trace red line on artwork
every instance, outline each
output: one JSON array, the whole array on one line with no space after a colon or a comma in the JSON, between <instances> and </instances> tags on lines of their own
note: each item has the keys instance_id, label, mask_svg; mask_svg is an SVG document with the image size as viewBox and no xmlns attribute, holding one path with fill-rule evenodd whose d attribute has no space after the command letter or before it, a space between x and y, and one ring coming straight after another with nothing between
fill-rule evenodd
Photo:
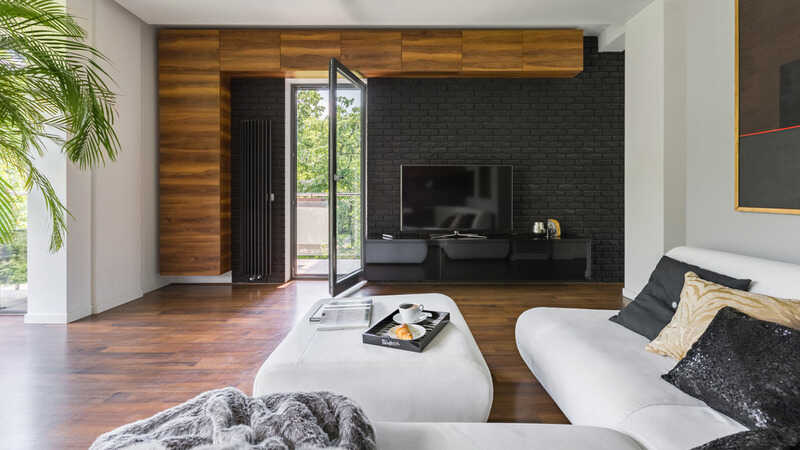
<instances>
[{"instance_id":1,"label":"red line on artwork","mask_svg":"<svg viewBox=\"0 0 800 450\"><path fill-rule=\"evenodd\" d=\"M739 135L741 136L739 137L745 137L763 134L765 134L783 131L798 128L800 128L800 125L794 125L796 126L792 126L783 128L768 130Z\"/></svg>"}]
</instances>

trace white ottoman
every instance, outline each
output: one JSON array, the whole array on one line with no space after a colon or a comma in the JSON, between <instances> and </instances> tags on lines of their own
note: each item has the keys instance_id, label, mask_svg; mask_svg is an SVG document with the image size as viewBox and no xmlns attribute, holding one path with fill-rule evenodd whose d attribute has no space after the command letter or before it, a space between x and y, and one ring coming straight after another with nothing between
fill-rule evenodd
<instances>
[{"instance_id":1,"label":"white ottoman","mask_svg":"<svg viewBox=\"0 0 800 450\"><path fill-rule=\"evenodd\" d=\"M421 353L386 348L362 343L361 330L318 331L307 319L320 302L314 305L262 365L255 379L253 395L258 396L277 392L329 390L351 397L363 408L371 421L434 422L486 422L490 411L493 397L493 386L490 372L461 313L453 300L443 294L417 294L415 295L375 296L372 322L377 322L401 303L421 303L429 310L450 312L450 322Z\"/></svg>"}]
</instances>

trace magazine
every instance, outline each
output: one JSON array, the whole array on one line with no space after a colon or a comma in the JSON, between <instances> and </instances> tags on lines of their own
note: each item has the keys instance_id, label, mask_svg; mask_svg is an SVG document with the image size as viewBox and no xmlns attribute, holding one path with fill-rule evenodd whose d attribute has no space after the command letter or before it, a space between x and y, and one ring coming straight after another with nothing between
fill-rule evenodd
<instances>
[{"instance_id":1,"label":"magazine","mask_svg":"<svg viewBox=\"0 0 800 450\"><path fill-rule=\"evenodd\" d=\"M353 328L368 328L370 324L373 304L372 298L364 297L356 297L358 298L338 299L332 299L321 304L319 308L310 316L309 321L318 324L317 330L333 330Z\"/></svg>"}]
</instances>

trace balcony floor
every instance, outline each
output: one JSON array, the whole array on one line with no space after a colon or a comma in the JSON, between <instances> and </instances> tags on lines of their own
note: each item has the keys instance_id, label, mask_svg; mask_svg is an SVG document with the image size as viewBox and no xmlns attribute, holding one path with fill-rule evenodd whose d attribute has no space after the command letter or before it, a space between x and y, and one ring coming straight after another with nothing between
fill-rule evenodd
<instances>
[{"instance_id":1,"label":"balcony floor","mask_svg":"<svg viewBox=\"0 0 800 450\"><path fill-rule=\"evenodd\" d=\"M328 275L329 259L297 259L297 276L322 276L327 277ZM360 260L356 259L338 259L338 269L339 273L346 274L352 272L360 267Z\"/></svg>"},{"instance_id":2,"label":"balcony floor","mask_svg":"<svg viewBox=\"0 0 800 450\"><path fill-rule=\"evenodd\" d=\"M23 284L18 287L7 285L0 286L0 315L18 315L25 314L27 310L27 285Z\"/></svg>"}]
</instances>

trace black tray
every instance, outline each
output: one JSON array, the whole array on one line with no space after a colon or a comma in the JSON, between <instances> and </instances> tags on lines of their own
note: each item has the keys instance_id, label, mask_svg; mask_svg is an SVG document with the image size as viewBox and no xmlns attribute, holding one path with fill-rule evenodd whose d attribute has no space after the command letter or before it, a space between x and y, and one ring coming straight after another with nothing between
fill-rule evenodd
<instances>
[{"instance_id":1,"label":"black tray","mask_svg":"<svg viewBox=\"0 0 800 450\"><path fill-rule=\"evenodd\" d=\"M389 330L398 324L393 321L393 316L399 313L399 310L395 310L382 319L362 334L362 343L409 351L418 352L422 352L424 349L445 326L449 322L450 312L424 311L432 315L429 318L417 324L423 327L426 331L425 335L420 338L413 340L402 340L389 336Z\"/></svg>"}]
</instances>

